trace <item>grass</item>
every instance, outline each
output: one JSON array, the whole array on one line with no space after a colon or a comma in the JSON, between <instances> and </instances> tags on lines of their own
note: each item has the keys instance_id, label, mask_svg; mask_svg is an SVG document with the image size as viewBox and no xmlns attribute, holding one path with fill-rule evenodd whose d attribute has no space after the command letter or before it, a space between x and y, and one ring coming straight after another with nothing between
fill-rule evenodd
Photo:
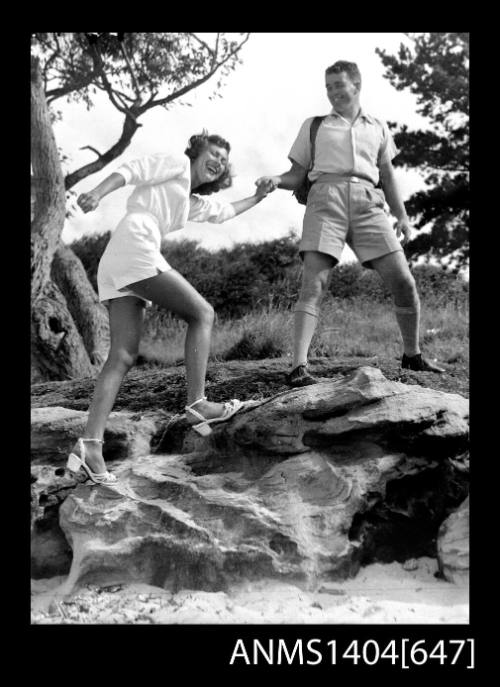
<instances>
[{"instance_id":1,"label":"grass","mask_svg":"<svg viewBox=\"0 0 500 687\"><path fill-rule=\"evenodd\" d=\"M324 301L320 321L313 340L310 352L310 356L345 357L399 357L401 353L401 340L391 303L371 302L364 298L352 299L337 299L330 297ZM289 356L292 347L293 331L293 312L269 308L256 312L252 312L237 320L219 321L215 324L212 339L211 360L246 359L256 359ZM453 302L446 305L423 301L421 311L421 345L427 357L450 363L458 362L468 364L469 358L468 308L465 302ZM185 331L186 325L169 315L152 310L147 315L144 335L140 352L144 362L156 365L169 366L182 362Z\"/></svg>"}]
</instances>

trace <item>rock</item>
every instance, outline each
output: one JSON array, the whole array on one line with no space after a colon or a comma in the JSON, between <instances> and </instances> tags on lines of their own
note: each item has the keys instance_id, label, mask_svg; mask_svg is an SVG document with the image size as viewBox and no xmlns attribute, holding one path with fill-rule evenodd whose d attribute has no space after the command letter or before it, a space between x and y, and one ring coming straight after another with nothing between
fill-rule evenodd
<instances>
[{"instance_id":1,"label":"rock","mask_svg":"<svg viewBox=\"0 0 500 687\"><path fill-rule=\"evenodd\" d=\"M381 551L384 560L403 560L421 555L420 549L434 547L441 514L459 503L467 493L467 474L450 463L466 447L468 434L468 401L460 396L386 380L377 368L363 367L347 377L280 394L246 410L227 423L216 424L212 435L203 439L184 426L182 450L173 454L147 454L119 459L112 468L121 481L116 487L78 485L68 491L59 511L61 528L74 553L67 587L142 582L174 591L181 589L223 591L231 583L245 579L278 578L314 586L321 580L341 579L356 573L362 563L377 559L373 552Z\"/></svg>"},{"instance_id":2,"label":"rock","mask_svg":"<svg viewBox=\"0 0 500 687\"><path fill-rule=\"evenodd\" d=\"M59 524L59 507L70 491L74 489L78 482L63 471L61 475L57 475L52 466L33 465L32 470L31 501L31 572L32 578L37 579L66 574L70 571L72 556L72 551Z\"/></svg>"},{"instance_id":3,"label":"rock","mask_svg":"<svg viewBox=\"0 0 500 687\"><path fill-rule=\"evenodd\" d=\"M411 559L406 560L403 565L403 569L406 571L414 571L418 569L419 565L418 560L414 558L409 558Z\"/></svg>"},{"instance_id":4,"label":"rock","mask_svg":"<svg viewBox=\"0 0 500 687\"><path fill-rule=\"evenodd\" d=\"M56 406L32 409L31 438L31 571L34 579L68 573L72 558L71 549L59 525L58 507L81 480L65 472L64 468L68 454L77 437L81 435L85 425L87 413ZM161 432L168 420L168 415L160 411L140 414L123 411L111 414L105 433L104 457L108 462L118 461L123 458L149 454L155 437Z\"/></svg>"},{"instance_id":5,"label":"rock","mask_svg":"<svg viewBox=\"0 0 500 687\"><path fill-rule=\"evenodd\" d=\"M467 586L469 582L469 498L467 497L464 501L442 524L438 533L437 549L440 572L446 580L460 585Z\"/></svg>"},{"instance_id":6,"label":"rock","mask_svg":"<svg viewBox=\"0 0 500 687\"><path fill-rule=\"evenodd\" d=\"M78 437L82 435L87 417L86 412L56 406L52 407L33 408L31 412L31 460L34 465L51 463L56 466L64 466L68 453ZM150 451L152 439L166 423L168 416L160 411L139 414L125 411L111 413L106 428L104 439L103 455L108 462L124 457L144 454Z\"/></svg>"}]
</instances>

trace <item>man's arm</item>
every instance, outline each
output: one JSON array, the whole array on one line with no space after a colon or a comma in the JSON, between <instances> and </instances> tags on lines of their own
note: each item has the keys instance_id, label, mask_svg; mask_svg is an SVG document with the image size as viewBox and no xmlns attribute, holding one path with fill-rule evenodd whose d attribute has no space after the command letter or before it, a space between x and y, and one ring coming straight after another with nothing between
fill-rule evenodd
<instances>
[{"instance_id":1,"label":"man's arm","mask_svg":"<svg viewBox=\"0 0 500 687\"><path fill-rule=\"evenodd\" d=\"M105 196L115 190L125 185L125 179L120 173L113 173L107 177L90 192L81 194L76 201L84 213L94 210L98 207L100 200Z\"/></svg>"},{"instance_id":2,"label":"man's arm","mask_svg":"<svg viewBox=\"0 0 500 687\"><path fill-rule=\"evenodd\" d=\"M410 240L412 232L411 226L405 208L396 180L393 166L391 162L387 161L380 164L379 170L380 172L380 181L388 204L392 214L396 217L397 221L395 228L398 239L403 232L402 246Z\"/></svg>"},{"instance_id":3,"label":"man's arm","mask_svg":"<svg viewBox=\"0 0 500 687\"><path fill-rule=\"evenodd\" d=\"M263 176L256 180L257 187L263 186L271 191L277 188L288 190L294 190L299 187L306 177L307 170L294 160L292 160L292 166L288 171L280 175L270 176Z\"/></svg>"}]
</instances>

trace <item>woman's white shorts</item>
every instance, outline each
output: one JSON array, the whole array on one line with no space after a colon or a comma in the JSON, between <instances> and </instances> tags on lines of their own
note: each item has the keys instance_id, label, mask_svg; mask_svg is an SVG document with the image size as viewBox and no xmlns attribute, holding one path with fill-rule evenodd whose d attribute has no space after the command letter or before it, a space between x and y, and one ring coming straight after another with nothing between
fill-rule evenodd
<instances>
[{"instance_id":1,"label":"woman's white shorts","mask_svg":"<svg viewBox=\"0 0 500 687\"><path fill-rule=\"evenodd\" d=\"M154 276L171 268L160 252L161 236L158 221L155 216L147 212L133 212L127 214L120 222L112 235L99 263L97 276L99 300L104 303L112 299L130 295L134 295L149 303L146 299L139 296L127 287L131 284Z\"/></svg>"}]
</instances>

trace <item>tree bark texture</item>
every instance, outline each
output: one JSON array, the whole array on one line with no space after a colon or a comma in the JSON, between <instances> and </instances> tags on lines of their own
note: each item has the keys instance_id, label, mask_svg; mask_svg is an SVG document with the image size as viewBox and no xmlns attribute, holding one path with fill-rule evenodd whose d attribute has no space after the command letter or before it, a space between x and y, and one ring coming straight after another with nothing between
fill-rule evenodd
<instances>
[{"instance_id":1,"label":"tree bark texture","mask_svg":"<svg viewBox=\"0 0 500 687\"><path fill-rule=\"evenodd\" d=\"M31 328L32 354L36 364L38 373L46 380L60 380L92 376L94 371L81 337L66 306L66 302L60 291L54 283L50 280L45 285L32 308Z\"/></svg>"},{"instance_id":2,"label":"tree bark texture","mask_svg":"<svg viewBox=\"0 0 500 687\"><path fill-rule=\"evenodd\" d=\"M108 318L105 307L99 303L98 297L91 284L81 261L69 247L61 246L54 255L51 274L53 280L65 297L67 307L76 326L81 335L86 350L92 364L100 369L105 359L109 344L109 329Z\"/></svg>"},{"instance_id":3,"label":"tree bark texture","mask_svg":"<svg viewBox=\"0 0 500 687\"><path fill-rule=\"evenodd\" d=\"M38 376L46 380L58 380L94 375L92 360L99 361L98 347L95 341L96 334L90 330L100 321L102 327L102 313L97 305L97 298L84 272L83 266L76 267L76 262L80 262L76 256L71 260L67 257L67 249L61 244L60 237L63 228L65 215L65 194L64 181L43 87L38 60L32 57L31 66L31 139L32 175L34 195L33 214L31 226L31 285L32 307L31 330L31 356ZM52 280L52 265L56 251L60 251L54 270L58 284ZM68 300L71 305L71 313L62 291L69 293ZM79 307L77 299L80 294L82 315L77 315ZM89 313L93 307L98 311L92 318ZM74 285L75 281L82 282L77 289ZM85 332L85 337L80 336L79 330ZM89 345L90 357L85 345Z\"/></svg>"},{"instance_id":4,"label":"tree bark texture","mask_svg":"<svg viewBox=\"0 0 500 687\"><path fill-rule=\"evenodd\" d=\"M31 157L34 198L33 217L31 227L31 279L32 297L35 302L50 277L50 271L53 255L59 243L65 215L65 194L63 177L57 152L57 148L50 120L50 116L46 103L38 60L32 57L31 64Z\"/></svg>"}]
</instances>

